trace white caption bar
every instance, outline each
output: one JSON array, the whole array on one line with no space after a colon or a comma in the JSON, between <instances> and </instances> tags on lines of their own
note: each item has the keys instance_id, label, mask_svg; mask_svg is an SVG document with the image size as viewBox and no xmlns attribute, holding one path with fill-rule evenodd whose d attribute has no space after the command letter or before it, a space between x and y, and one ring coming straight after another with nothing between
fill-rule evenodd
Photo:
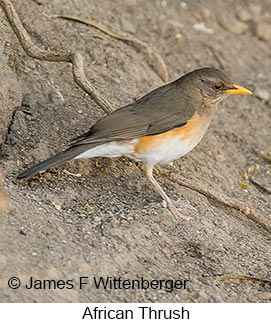
<instances>
[{"instance_id":1,"label":"white caption bar","mask_svg":"<svg viewBox=\"0 0 271 323\"><path fill-rule=\"evenodd\" d=\"M208 323L227 322L262 322L271 322L271 304L197 304L185 303L181 304L175 303L156 303L158 304L146 303L142 304L136 303L129 304L114 303L94 304L90 303L74 304L70 303L66 304L0 304L1 321L7 323L23 322L34 323L63 322L67 323L86 322L94 321L99 322L108 322L125 320L126 322L141 321L157 322L160 321L185 321L201 323L208 322Z\"/></svg>"}]
</instances>

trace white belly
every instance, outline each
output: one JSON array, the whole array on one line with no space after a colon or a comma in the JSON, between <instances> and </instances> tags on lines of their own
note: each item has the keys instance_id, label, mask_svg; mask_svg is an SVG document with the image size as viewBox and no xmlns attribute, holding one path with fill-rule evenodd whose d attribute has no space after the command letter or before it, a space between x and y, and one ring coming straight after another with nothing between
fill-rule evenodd
<instances>
[{"instance_id":1,"label":"white belly","mask_svg":"<svg viewBox=\"0 0 271 323\"><path fill-rule=\"evenodd\" d=\"M114 141L107 143L105 143L90 149L78 155L75 159L99 157L114 157L127 156L138 161L142 162L146 165L153 166L160 163L168 163L183 156L193 149L199 142L202 138L209 124L205 123L204 127L199 127L200 131L197 130L197 126L192 125L191 129L186 127L187 132L182 132L183 128L171 131L166 134L162 134L148 137L148 136L142 138L123 141Z\"/></svg>"},{"instance_id":2,"label":"white belly","mask_svg":"<svg viewBox=\"0 0 271 323\"><path fill-rule=\"evenodd\" d=\"M173 138L165 143L149 151L144 152L140 153L135 153L134 148L138 141L138 139L123 142L117 141L113 141L90 149L82 153L73 159L78 159L99 157L114 157L127 156L135 160L140 161L146 164L151 165L168 163L183 156L193 149L198 143L201 140L202 136L195 138L191 143L191 139L182 140L178 137Z\"/></svg>"},{"instance_id":3,"label":"white belly","mask_svg":"<svg viewBox=\"0 0 271 323\"><path fill-rule=\"evenodd\" d=\"M99 157L118 157L126 155L129 156L133 153L134 149L134 145L138 142L138 139L132 139L134 140L126 141L114 141L97 146L86 151L75 157L74 159L90 158Z\"/></svg>"},{"instance_id":4,"label":"white belly","mask_svg":"<svg viewBox=\"0 0 271 323\"><path fill-rule=\"evenodd\" d=\"M148 165L163 164L168 163L181 157L185 155L193 149L199 142L203 138L200 136L191 141L191 139L180 140L180 138L176 137L171 139L170 141L155 148L150 151L136 154L135 159L139 160Z\"/></svg>"}]
</instances>

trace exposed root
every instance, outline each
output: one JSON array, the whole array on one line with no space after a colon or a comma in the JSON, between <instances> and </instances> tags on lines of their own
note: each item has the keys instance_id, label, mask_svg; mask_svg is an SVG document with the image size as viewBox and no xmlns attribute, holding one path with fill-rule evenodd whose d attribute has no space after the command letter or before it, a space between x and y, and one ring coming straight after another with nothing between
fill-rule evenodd
<instances>
[{"instance_id":1,"label":"exposed root","mask_svg":"<svg viewBox=\"0 0 271 323\"><path fill-rule=\"evenodd\" d=\"M168 81L168 70L166 65L164 61L160 55L151 47L146 43L134 37L126 36L124 36L118 33L113 31L99 21L96 21L92 19L84 19L73 16L67 15L48 15L44 13L45 16L51 18L58 18L76 21L93 27L114 38L117 39L134 44L137 44L146 49L149 54L153 55L156 59L160 66L160 69L156 71L157 73L166 84Z\"/></svg>"},{"instance_id":2,"label":"exposed root","mask_svg":"<svg viewBox=\"0 0 271 323\"><path fill-rule=\"evenodd\" d=\"M261 151L259 155L264 159L267 161L271 162L271 152L265 152Z\"/></svg>"},{"instance_id":3,"label":"exposed root","mask_svg":"<svg viewBox=\"0 0 271 323\"><path fill-rule=\"evenodd\" d=\"M90 95L90 96L106 114L110 113L114 110L110 104L95 88L88 80L84 72L83 63L83 56L79 53L74 53L60 52L58 53L42 49L33 43L30 37L24 28L11 2L7 0L0 0L0 5L5 13L7 18L13 29L21 45L25 51L27 55L33 58L40 60L60 62L67 62L72 63L74 80L82 89Z\"/></svg>"},{"instance_id":4,"label":"exposed root","mask_svg":"<svg viewBox=\"0 0 271 323\"><path fill-rule=\"evenodd\" d=\"M247 217L259 225L263 228L268 232L271 233L271 221L254 210L244 203L214 191L206 190L199 186L193 183L189 182L185 179L179 179L174 177L170 174L163 171L159 169L159 173L174 182L181 186L183 186L199 193L217 202L225 207L230 207L228 208L234 209L240 212Z\"/></svg>"},{"instance_id":5,"label":"exposed root","mask_svg":"<svg viewBox=\"0 0 271 323\"><path fill-rule=\"evenodd\" d=\"M220 68L223 70L225 70L225 66L222 61L218 54L217 54L215 50L212 46L208 46L208 47L216 60L217 60L218 63Z\"/></svg>"},{"instance_id":6,"label":"exposed root","mask_svg":"<svg viewBox=\"0 0 271 323\"><path fill-rule=\"evenodd\" d=\"M248 280L256 282L259 282L271 284L271 280L266 279L262 278L256 277L245 275L241 275L237 274L239 275L225 275L221 276L216 279L215 278L215 283L228 279Z\"/></svg>"},{"instance_id":7,"label":"exposed root","mask_svg":"<svg viewBox=\"0 0 271 323\"><path fill-rule=\"evenodd\" d=\"M6 194L3 189L3 176L1 168L0 171L0 214L2 214L6 212L7 210L8 212L8 198Z\"/></svg>"}]
</instances>

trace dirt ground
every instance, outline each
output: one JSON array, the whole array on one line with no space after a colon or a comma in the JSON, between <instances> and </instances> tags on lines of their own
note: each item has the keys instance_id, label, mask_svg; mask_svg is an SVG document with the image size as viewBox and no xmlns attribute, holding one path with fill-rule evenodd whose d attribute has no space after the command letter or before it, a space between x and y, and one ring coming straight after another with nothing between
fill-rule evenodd
<instances>
[{"instance_id":1,"label":"dirt ground","mask_svg":"<svg viewBox=\"0 0 271 323\"><path fill-rule=\"evenodd\" d=\"M155 88L163 84L153 60L144 49L110 37L89 26L72 21L50 18L43 15L65 14L99 20L116 32L133 36L147 43L162 56L168 68L170 81L198 67L211 66L223 68L234 82L251 89L255 95L230 97L221 104L203 140L192 152L174 163L157 168L156 177L170 197L192 204L196 211L184 210L184 214L191 217L191 221L180 220L178 224L172 223L166 209L153 207L150 203L162 201L135 163L127 158L99 158L91 160L72 162L27 180L16 181L14 177L28 165L43 160L66 147L74 137L87 131L103 113L84 91L73 82L70 63L55 63L35 60L26 56L0 8L0 110L1 167L4 175L4 189L9 199L9 211L0 215L0 301L5 302L271 302L271 283L260 281L230 279L216 281L221 275L246 275L271 280L271 235L238 211L227 208L199 193L176 184L183 178L201 187L244 202L267 219L271 219L271 195L268 189L271 185L271 164L259 155L260 151L270 152L271 132L271 50L271 2L267 0L190 1L168 0L101 0L62 1L54 0L25 1L13 0L14 5L33 41L44 49L80 51L85 59L85 71L89 80L117 108L129 103ZM164 290L95 289L93 284L79 288L78 282L81 277L120 277L124 279L189 279L187 288L168 292ZM29 276L41 280L74 280L74 289L25 289L23 285L29 281ZM246 170L257 165L261 168L258 174L249 174L259 185L243 180L248 187L240 187L239 176ZM20 278L22 286L14 290L7 287L8 279L14 276ZM161 172L171 174L170 179Z\"/></svg>"}]
</instances>

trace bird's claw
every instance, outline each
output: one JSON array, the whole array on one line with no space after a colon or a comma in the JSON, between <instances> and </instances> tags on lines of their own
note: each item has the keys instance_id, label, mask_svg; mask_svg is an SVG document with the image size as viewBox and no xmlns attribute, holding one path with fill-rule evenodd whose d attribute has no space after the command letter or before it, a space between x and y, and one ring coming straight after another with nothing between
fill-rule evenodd
<instances>
[{"instance_id":1,"label":"bird's claw","mask_svg":"<svg viewBox=\"0 0 271 323\"><path fill-rule=\"evenodd\" d=\"M168 202L167 203L164 199L162 202L156 203L151 203L150 206L154 208L168 208L170 212L171 212L175 219L176 220L183 219L187 220L191 220L191 217L185 216L178 210L182 209L183 210L184 209L193 211L197 211L192 205L188 203L185 203L179 199L177 201L173 201L171 200Z\"/></svg>"}]
</instances>

